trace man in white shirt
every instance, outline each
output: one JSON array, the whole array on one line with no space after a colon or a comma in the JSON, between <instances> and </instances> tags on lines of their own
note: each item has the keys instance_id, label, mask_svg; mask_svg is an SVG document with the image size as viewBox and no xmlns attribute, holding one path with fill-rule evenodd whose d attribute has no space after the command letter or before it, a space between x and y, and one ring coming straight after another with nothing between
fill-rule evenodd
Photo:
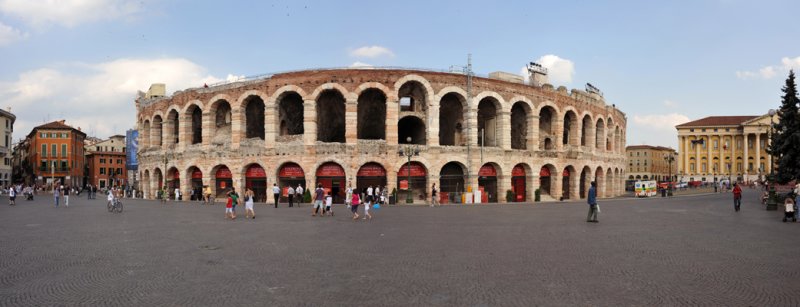
<instances>
[{"instance_id":1,"label":"man in white shirt","mask_svg":"<svg viewBox=\"0 0 800 307\"><path fill-rule=\"evenodd\" d=\"M278 208L278 203L280 195L280 189L277 185L277 183L274 183L272 188L274 197L274 207L277 208Z\"/></svg>"},{"instance_id":2,"label":"man in white shirt","mask_svg":"<svg viewBox=\"0 0 800 307\"><path fill-rule=\"evenodd\" d=\"M296 195L296 200L299 206L303 201L304 195L304 190L303 188L299 183L297 189L295 189Z\"/></svg>"},{"instance_id":3,"label":"man in white shirt","mask_svg":"<svg viewBox=\"0 0 800 307\"><path fill-rule=\"evenodd\" d=\"M289 205L287 206L292 207L293 207L293 199L295 194L295 190L290 184L288 187L287 194Z\"/></svg>"},{"instance_id":4,"label":"man in white shirt","mask_svg":"<svg viewBox=\"0 0 800 307\"><path fill-rule=\"evenodd\" d=\"M367 202L368 204L372 204L374 200L373 195L373 191L374 193L373 187L370 185L367 189L366 196Z\"/></svg>"},{"instance_id":5,"label":"man in white shirt","mask_svg":"<svg viewBox=\"0 0 800 307\"><path fill-rule=\"evenodd\" d=\"M181 200L180 199L180 192L179 188L176 187L174 191L174 195L175 201Z\"/></svg>"}]
</instances>

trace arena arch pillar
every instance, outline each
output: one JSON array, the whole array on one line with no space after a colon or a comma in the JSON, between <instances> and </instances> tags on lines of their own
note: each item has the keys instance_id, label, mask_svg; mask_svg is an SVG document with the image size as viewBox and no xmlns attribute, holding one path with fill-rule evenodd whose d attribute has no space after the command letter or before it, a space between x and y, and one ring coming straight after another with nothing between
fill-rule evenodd
<instances>
[{"instance_id":1,"label":"arena arch pillar","mask_svg":"<svg viewBox=\"0 0 800 307\"><path fill-rule=\"evenodd\" d=\"M557 202L563 195L563 186L562 182L563 178L563 174L562 173L563 169L556 168L555 173L551 174L551 195Z\"/></svg>"},{"instance_id":2,"label":"arena arch pillar","mask_svg":"<svg viewBox=\"0 0 800 307\"><path fill-rule=\"evenodd\" d=\"M317 130L317 125L316 118L317 114L316 107L316 101L312 99L305 99L303 104L304 106L304 130L303 141L304 145L308 146L312 146L316 144ZM316 180L312 178L312 183Z\"/></svg>"},{"instance_id":3,"label":"arena arch pillar","mask_svg":"<svg viewBox=\"0 0 800 307\"><path fill-rule=\"evenodd\" d=\"M537 115L531 114L529 123L530 129L530 135L528 138L528 150L535 151L539 150L539 133L540 135L539 128L539 116ZM538 182L537 185L538 187Z\"/></svg>"},{"instance_id":4,"label":"arena arch pillar","mask_svg":"<svg viewBox=\"0 0 800 307\"><path fill-rule=\"evenodd\" d=\"M531 196L529 201L531 202L535 202L535 191L540 188L540 183L539 168L533 168L532 174L525 179L529 181L530 186Z\"/></svg>"},{"instance_id":5,"label":"arena arch pillar","mask_svg":"<svg viewBox=\"0 0 800 307\"><path fill-rule=\"evenodd\" d=\"M511 150L511 122L510 111L503 110L498 112L499 120L499 124L498 131L499 129L498 142L498 147L507 150ZM505 195L504 193L502 199L505 200Z\"/></svg>"},{"instance_id":6,"label":"arena arch pillar","mask_svg":"<svg viewBox=\"0 0 800 307\"><path fill-rule=\"evenodd\" d=\"M426 125L427 135L426 139L429 146L439 146L439 113L440 115L439 107L439 103L429 104L429 112ZM435 94L434 99L435 101L439 101L442 98Z\"/></svg>"},{"instance_id":7,"label":"arena arch pillar","mask_svg":"<svg viewBox=\"0 0 800 307\"><path fill-rule=\"evenodd\" d=\"M398 136L398 129L399 101L396 97L392 97L391 100L387 99L385 122L386 130L385 140L387 145L388 144L394 145L399 143Z\"/></svg>"},{"instance_id":8,"label":"arena arch pillar","mask_svg":"<svg viewBox=\"0 0 800 307\"><path fill-rule=\"evenodd\" d=\"M214 129L213 120L214 116L205 109L202 114L202 144L205 151L208 151L210 144L211 146L212 130L210 129Z\"/></svg>"},{"instance_id":9,"label":"arena arch pillar","mask_svg":"<svg viewBox=\"0 0 800 307\"><path fill-rule=\"evenodd\" d=\"M274 101L265 102L264 123L265 127L264 128L265 135L264 142L265 140L264 148L271 149L275 147L276 140L277 136L276 125L273 123L277 122L277 109L276 105Z\"/></svg>"},{"instance_id":10,"label":"arena arch pillar","mask_svg":"<svg viewBox=\"0 0 800 307\"><path fill-rule=\"evenodd\" d=\"M243 120L242 117L242 113L243 113L241 109L237 108L232 110L231 115L232 119L231 128L231 142L230 146L232 150L238 149L240 145L241 140L245 138L243 137L242 124Z\"/></svg>"},{"instance_id":11,"label":"arena arch pillar","mask_svg":"<svg viewBox=\"0 0 800 307\"><path fill-rule=\"evenodd\" d=\"M556 115L556 117L553 121L553 126L554 136L553 141L555 146L554 147L556 151L564 151L563 136L564 124L563 120L560 116Z\"/></svg>"},{"instance_id":12,"label":"arena arch pillar","mask_svg":"<svg viewBox=\"0 0 800 307\"><path fill-rule=\"evenodd\" d=\"M504 167L502 170L498 170L498 182L497 197L498 203L507 203L506 196L506 192L511 189L512 185L511 181L511 177L508 173L506 175L507 171Z\"/></svg>"},{"instance_id":13,"label":"arena arch pillar","mask_svg":"<svg viewBox=\"0 0 800 307\"><path fill-rule=\"evenodd\" d=\"M347 96L345 104L345 139L347 144L357 144L357 124L358 119L357 112L357 100Z\"/></svg>"}]
</instances>

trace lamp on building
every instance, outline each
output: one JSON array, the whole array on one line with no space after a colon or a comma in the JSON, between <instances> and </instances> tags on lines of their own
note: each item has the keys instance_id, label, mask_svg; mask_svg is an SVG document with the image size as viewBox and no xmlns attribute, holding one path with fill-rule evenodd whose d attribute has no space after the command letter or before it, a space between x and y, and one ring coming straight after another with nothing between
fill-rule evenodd
<instances>
[{"instance_id":1,"label":"lamp on building","mask_svg":"<svg viewBox=\"0 0 800 307\"><path fill-rule=\"evenodd\" d=\"M768 181L769 183L769 195L766 206L766 210L771 211L777 210L777 197L774 185L774 151L770 148L769 152L771 160L770 164L769 177ZM769 109L768 113L770 117L770 123L768 139L770 139L774 133L774 117L777 113L777 111L773 109Z\"/></svg>"},{"instance_id":2,"label":"lamp on building","mask_svg":"<svg viewBox=\"0 0 800 307\"><path fill-rule=\"evenodd\" d=\"M407 144L402 147L398 152L399 156L403 156L407 157L407 177L408 183L407 192L406 203L413 203L411 184L411 174L410 161L412 156L419 156L419 149L418 145L412 144L412 137L406 137Z\"/></svg>"}]
</instances>

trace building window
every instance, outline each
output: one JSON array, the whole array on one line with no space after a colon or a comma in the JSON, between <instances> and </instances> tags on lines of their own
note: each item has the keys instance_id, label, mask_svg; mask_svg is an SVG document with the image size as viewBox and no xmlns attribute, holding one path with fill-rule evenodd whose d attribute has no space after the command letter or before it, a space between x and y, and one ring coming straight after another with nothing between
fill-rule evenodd
<instances>
[{"instance_id":1,"label":"building window","mask_svg":"<svg viewBox=\"0 0 800 307\"><path fill-rule=\"evenodd\" d=\"M695 164L690 164L690 170L691 172L695 172Z\"/></svg>"},{"instance_id":2,"label":"building window","mask_svg":"<svg viewBox=\"0 0 800 307\"><path fill-rule=\"evenodd\" d=\"M717 150L719 146L719 142L718 140L714 140L713 143L713 149L716 150Z\"/></svg>"},{"instance_id":3,"label":"building window","mask_svg":"<svg viewBox=\"0 0 800 307\"><path fill-rule=\"evenodd\" d=\"M760 169L762 172L766 172L765 165L764 163L760 163Z\"/></svg>"},{"instance_id":4,"label":"building window","mask_svg":"<svg viewBox=\"0 0 800 307\"><path fill-rule=\"evenodd\" d=\"M693 127L691 130L690 128L690 132L694 132L694 131Z\"/></svg>"},{"instance_id":5,"label":"building window","mask_svg":"<svg viewBox=\"0 0 800 307\"><path fill-rule=\"evenodd\" d=\"M42 144L41 147L41 153L40 153L42 157L47 157L47 144Z\"/></svg>"},{"instance_id":6,"label":"building window","mask_svg":"<svg viewBox=\"0 0 800 307\"><path fill-rule=\"evenodd\" d=\"M739 162L737 164L737 172L742 172L742 164L743 163Z\"/></svg>"},{"instance_id":7,"label":"building window","mask_svg":"<svg viewBox=\"0 0 800 307\"><path fill-rule=\"evenodd\" d=\"M117 159L117 164L122 164L122 160L121 159Z\"/></svg>"},{"instance_id":8,"label":"building window","mask_svg":"<svg viewBox=\"0 0 800 307\"><path fill-rule=\"evenodd\" d=\"M46 171L48 167L48 163L47 160L41 160L40 165L40 170L42 171Z\"/></svg>"},{"instance_id":9,"label":"building window","mask_svg":"<svg viewBox=\"0 0 800 307\"><path fill-rule=\"evenodd\" d=\"M705 132L706 132L706 129L705 128L700 131Z\"/></svg>"},{"instance_id":10,"label":"building window","mask_svg":"<svg viewBox=\"0 0 800 307\"><path fill-rule=\"evenodd\" d=\"M100 164L105 164L105 160L106 159L102 158L98 160L100 161Z\"/></svg>"},{"instance_id":11,"label":"building window","mask_svg":"<svg viewBox=\"0 0 800 307\"><path fill-rule=\"evenodd\" d=\"M46 138L47 134L45 133L40 133L40 138Z\"/></svg>"},{"instance_id":12,"label":"building window","mask_svg":"<svg viewBox=\"0 0 800 307\"><path fill-rule=\"evenodd\" d=\"M51 144L51 156L53 157L57 157L57 145L55 144Z\"/></svg>"},{"instance_id":13,"label":"building window","mask_svg":"<svg viewBox=\"0 0 800 307\"><path fill-rule=\"evenodd\" d=\"M68 169L68 162L66 160L62 160L61 163L61 170L63 171L67 171Z\"/></svg>"},{"instance_id":14,"label":"building window","mask_svg":"<svg viewBox=\"0 0 800 307\"><path fill-rule=\"evenodd\" d=\"M751 171L753 170L753 163L751 162L749 163L748 164L748 169L746 170Z\"/></svg>"},{"instance_id":15,"label":"building window","mask_svg":"<svg viewBox=\"0 0 800 307\"><path fill-rule=\"evenodd\" d=\"M715 133L716 132L719 130L716 128L713 129Z\"/></svg>"},{"instance_id":16,"label":"building window","mask_svg":"<svg viewBox=\"0 0 800 307\"><path fill-rule=\"evenodd\" d=\"M101 168L103 167L99 168L99 174L101 175L105 175L106 171L105 173L105 168Z\"/></svg>"},{"instance_id":17,"label":"building window","mask_svg":"<svg viewBox=\"0 0 800 307\"><path fill-rule=\"evenodd\" d=\"M704 174L707 170L707 165L706 163L702 163L701 166L701 170Z\"/></svg>"},{"instance_id":18,"label":"building window","mask_svg":"<svg viewBox=\"0 0 800 307\"><path fill-rule=\"evenodd\" d=\"M62 144L62 157L67 157L67 146L66 144Z\"/></svg>"},{"instance_id":19,"label":"building window","mask_svg":"<svg viewBox=\"0 0 800 307\"><path fill-rule=\"evenodd\" d=\"M747 144L748 144L748 148L751 149L753 148L753 142L748 139Z\"/></svg>"},{"instance_id":20,"label":"building window","mask_svg":"<svg viewBox=\"0 0 800 307\"><path fill-rule=\"evenodd\" d=\"M737 149L742 149L742 141L740 140L736 140L736 145Z\"/></svg>"},{"instance_id":21,"label":"building window","mask_svg":"<svg viewBox=\"0 0 800 307\"><path fill-rule=\"evenodd\" d=\"M116 168L116 174L120 175L121 174L122 174L121 168Z\"/></svg>"},{"instance_id":22,"label":"building window","mask_svg":"<svg viewBox=\"0 0 800 307\"><path fill-rule=\"evenodd\" d=\"M766 147L765 144L766 144L766 140L765 139L761 139L760 142L760 147L763 151Z\"/></svg>"}]
</instances>

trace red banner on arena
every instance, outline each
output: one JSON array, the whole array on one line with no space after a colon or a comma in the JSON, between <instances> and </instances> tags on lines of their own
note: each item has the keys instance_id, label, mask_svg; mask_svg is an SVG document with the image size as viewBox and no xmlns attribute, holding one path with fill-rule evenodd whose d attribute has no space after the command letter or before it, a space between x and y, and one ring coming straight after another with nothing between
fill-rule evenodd
<instances>
[{"instance_id":1,"label":"red banner on arena","mask_svg":"<svg viewBox=\"0 0 800 307\"><path fill-rule=\"evenodd\" d=\"M519 176L524 176L526 175L524 167L520 165L516 165L512 170L512 176L516 177Z\"/></svg>"},{"instance_id":2,"label":"red banner on arena","mask_svg":"<svg viewBox=\"0 0 800 307\"><path fill-rule=\"evenodd\" d=\"M408 180L400 180L399 183L399 188L402 190L407 190L409 185Z\"/></svg>"},{"instance_id":3,"label":"red banner on arena","mask_svg":"<svg viewBox=\"0 0 800 307\"><path fill-rule=\"evenodd\" d=\"M295 177L300 178L304 177L304 172L302 168L298 165L293 163L289 163L282 166L279 172L279 177Z\"/></svg>"},{"instance_id":4,"label":"red banner on arena","mask_svg":"<svg viewBox=\"0 0 800 307\"><path fill-rule=\"evenodd\" d=\"M216 178L232 178L232 175L230 170L226 167L222 167L218 169L216 173Z\"/></svg>"},{"instance_id":5,"label":"red banner on arena","mask_svg":"<svg viewBox=\"0 0 800 307\"><path fill-rule=\"evenodd\" d=\"M202 173L199 169L195 169L192 173L191 177L193 178L191 179L202 179Z\"/></svg>"},{"instance_id":6,"label":"red banner on arena","mask_svg":"<svg viewBox=\"0 0 800 307\"><path fill-rule=\"evenodd\" d=\"M322 165L317 169L316 176L319 177L345 177L345 173L342 167L338 164L329 162Z\"/></svg>"},{"instance_id":7,"label":"red banner on arena","mask_svg":"<svg viewBox=\"0 0 800 307\"><path fill-rule=\"evenodd\" d=\"M414 177L425 177L426 175L426 171L424 167L420 164L413 161L410 165L411 176ZM408 176L409 166L406 164L404 164L397 173L398 177L401 177Z\"/></svg>"},{"instance_id":8,"label":"red banner on arena","mask_svg":"<svg viewBox=\"0 0 800 307\"><path fill-rule=\"evenodd\" d=\"M357 173L357 177L382 177L386 176L386 172L384 168L380 164L374 163L369 163L371 164L366 164L361 167Z\"/></svg>"},{"instance_id":9,"label":"red banner on arena","mask_svg":"<svg viewBox=\"0 0 800 307\"><path fill-rule=\"evenodd\" d=\"M563 173L562 171L562 176L565 177L569 177L570 175L570 173L568 169L564 169Z\"/></svg>"},{"instance_id":10,"label":"red banner on arena","mask_svg":"<svg viewBox=\"0 0 800 307\"><path fill-rule=\"evenodd\" d=\"M248 178L264 178L266 177L266 173L265 171L261 166L257 165L251 165L246 171L245 177Z\"/></svg>"},{"instance_id":11,"label":"red banner on arena","mask_svg":"<svg viewBox=\"0 0 800 307\"><path fill-rule=\"evenodd\" d=\"M480 168L479 172L479 176L484 177L495 177L497 176L496 169L491 165L485 165Z\"/></svg>"},{"instance_id":12,"label":"red banner on arena","mask_svg":"<svg viewBox=\"0 0 800 307\"><path fill-rule=\"evenodd\" d=\"M542 167L540 171L540 177L548 177L550 176L550 172L549 168L545 167Z\"/></svg>"}]
</instances>

